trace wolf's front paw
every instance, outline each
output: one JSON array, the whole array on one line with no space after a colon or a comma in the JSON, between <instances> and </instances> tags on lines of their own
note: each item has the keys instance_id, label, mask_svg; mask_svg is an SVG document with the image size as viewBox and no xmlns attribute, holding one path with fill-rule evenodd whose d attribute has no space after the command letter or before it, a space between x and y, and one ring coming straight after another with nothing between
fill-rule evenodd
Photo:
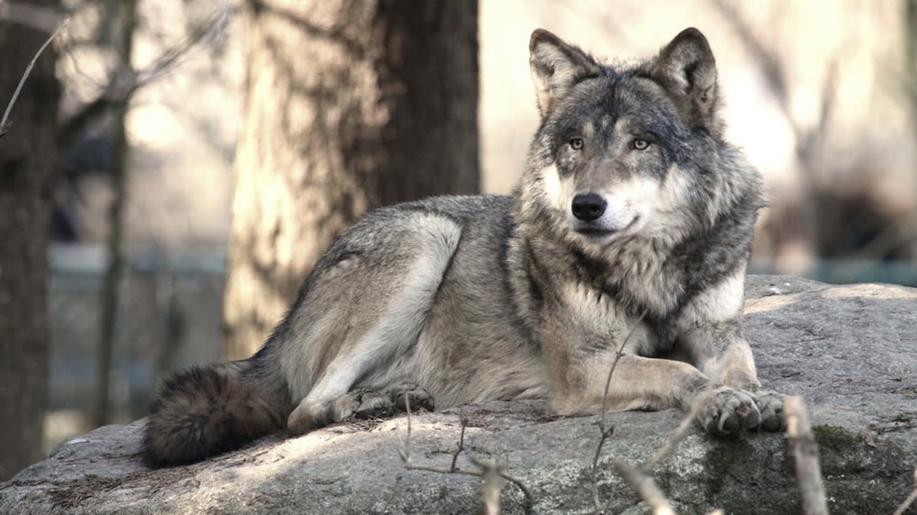
<instances>
[{"instance_id":1,"label":"wolf's front paw","mask_svg":"<svg viewBox=\"0 0 917 515\"><path fill-rule=\"evenodd\" d=\"M784 412L784 395L767 390L756 391L754 395L756 405L761 415L761 419L760 428L765 431L778 432L782 432L786 430L786 420Z\"/></svg>"},{"instance_id":2,"label":"wolf's front paw","mask_svg":"<svg viewBox=\"0 0 917 515\"><path fill-rule=\"evenodd\" d=\"M716 435L726 435L735 434L743 429L752 429L757 427L761 420L761 415L752 395L744 391L722 386L704 394L700 400L703 404L697 416L697 420L708 433Z\"/></svg>"}]
</instances>

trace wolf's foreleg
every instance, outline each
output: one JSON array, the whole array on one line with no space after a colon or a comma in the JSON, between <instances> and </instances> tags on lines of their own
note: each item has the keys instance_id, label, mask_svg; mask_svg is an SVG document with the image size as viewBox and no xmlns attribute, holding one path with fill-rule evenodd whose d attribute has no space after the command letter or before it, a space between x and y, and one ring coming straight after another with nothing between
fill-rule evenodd
<instances>
[{"instance_id":1,"label":"wolf's foreleg","mask_svg":"<svg viewBox=\"0 0 917 515\"><path fill-rule=\"evenodd\" d=\"M683 333L680 337L679 345L685 350L692 364L716 383L753 392L760 388L753 356L750 346L741 334L740 325L736 319L722 322L710 322L698 325Z\"/></svg>"},{"instance_id":2,"label":"wolf's foreleg","mask_svg":"<svg viewBox=\"0 0 917 515\"><path fill-rule=\"evenodd\" d=\"M550 367L554 392L554 408L562 414L597 413L605 409L611 411L677 408L687 412L697 405L697 419L709 433L728 434L758 426L761 419L755 398L751 393L725 385L691 364L675 360L637 356L634 351L640 346L628 347L624 341L623 353L619 358L616 345L608 345L598 350L594 342L603 338L584 325L564 323L562 318L542 325L542 347ZM614 370L605 396L605 385L613 366Z\"/></svg>"},{"instance_id":3,"label":"wolf's foreleg","mask_svg":"<svg viewBox=\"0 0 917 515\"><path fill-rule=\"evenodd\" d=\"M614 355L606 355L602 359L570 371L568 378L579 377L580 388L570 388L567 395L555 397L555 408L562 413L599 413L604 407L610 411L618 411L634 409L664 409L674 407L689 411L695 402L702 402L698 416L699 422L709 433L728 434L757 426L760 419L759 411L752 395L744 391L724 386L718 386L696 368L686 363L665 359L649 358L626 354L620 357L609 384L607 399L603 393L608 372L614 361Z\"/></svg>"},{"instance_id":4,"label":"wolf's foreleg","mask_svg":"<svg viewBox=\"0 0 917 515\"><path fill-rule=\"evenodd\" d=\"M615 361L614 353L604 353L586 361L573 361L570 368L555 380L554 408L561 413L567 414L600 412L604 406L610 411L620 411L638 409L664 409L674 407L688 409L695 395L706 388L710 381L695 368L685 363L669 360L642 357L630 354L623 354L614 367L606 398L604 394L608 374Z\"/></svg>"}]
</instances>

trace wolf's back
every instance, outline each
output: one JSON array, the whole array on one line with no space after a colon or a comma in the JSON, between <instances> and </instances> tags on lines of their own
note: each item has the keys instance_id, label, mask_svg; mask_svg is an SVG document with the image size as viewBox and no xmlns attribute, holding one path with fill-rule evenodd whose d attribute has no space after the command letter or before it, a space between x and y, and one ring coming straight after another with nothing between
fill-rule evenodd
<instances>
[{"instance_id":1,"label":"wolf's back","mask_svg":"<svg viewBox=\"0 0 917 515\"><path fill-rule=\"evenodd\" d=\"M175 465L199 461L213 455L235 449L256 438L278 430L283 427L285 416L281 403L248 373L255 363L249 360L239 362L192 368L172 375L164 384L152 406L145 430L142 454L147 464L155 467Z\"/></svg>"}]
</instances>

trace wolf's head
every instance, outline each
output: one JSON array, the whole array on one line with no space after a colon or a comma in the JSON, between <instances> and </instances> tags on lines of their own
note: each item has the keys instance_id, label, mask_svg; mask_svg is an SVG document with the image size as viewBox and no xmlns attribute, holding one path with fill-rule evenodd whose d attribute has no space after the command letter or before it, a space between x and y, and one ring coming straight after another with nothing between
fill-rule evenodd
<instances>
[{"instance_id":1,"label":"wolf's head","mask_svg":"<svg viewBox=\"0 0 917 515\"><path fill-rule=\"evenodd\" d=\"M663 236L677 241L701 226L713 224L723 204L739 193L732 185L741 181L731 177L745 168L737 152L722 141L718 105L717 76L714 57L705 36L691 27L677 35L654 59L633 66L617 67L600 64L589 55L544 30L535 30L530 40L530 64L542 121L530 150L528 166L522 188L523 209L538 216L547 215L564 234L588 248L602 248L627 235ZM757 175L746 178L757 186Z\"/></svg>"}]
</instances>

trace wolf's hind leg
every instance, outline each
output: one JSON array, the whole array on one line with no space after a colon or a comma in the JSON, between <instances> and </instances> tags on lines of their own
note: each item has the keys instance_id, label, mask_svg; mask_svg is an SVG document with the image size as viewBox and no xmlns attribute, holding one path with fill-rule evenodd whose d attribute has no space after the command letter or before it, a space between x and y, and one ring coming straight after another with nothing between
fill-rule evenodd
<instances>
[{"instance_id":1,"label":"wolf's hind leg","mask_svg":"<svg viewBox=\"0 0 917 515\"><path fill-rule=\"evenodd\" d=\"M425 390L413 383L406 383L397 385L385 390L358 389L350 392L335 400L334 404L342 415L362 419L389 417L406 411L408 402L413 413L421 410L432 411L434 407L433 397Z\"/></svg>"},{"instance_id":2,"label":"wolf's hind leg","mask_svg":"<svg viewBox=\"0 0 917 515\"><path fill-rule=\"evenodd\" d=\"M326 365L320 363L314 373L317 379L287 419L287 428L296 435L344 419L353 413L353 397L347 395L355 385L369 377L404 377L409 374L410 360L408 356L425 322L437 292L461 238L461 227L449 219L431 213L415 213L390 230L400 230L399 235L386 242L382 248L370 249L355 273L342 280L317 280L316 297L320 299L324 294L335 301L322 307L326 313L316 315L311 342L292 354L287 362L287 377L292 385L302 373L300 368L313 361L313 356L333 355ZM346 294L336 294L335 290L350 289ZM293 388L294 403L297 396L297 389Z\"/></svg>"},{"instance_id":3,"label":"wolf's hind leg","mask_svg":"<svg viewBox=\"0 0 917 515\"><path fill-rule=\"evenodd\" d=\"M314 419L315 427L319 427L351 418L365 419L390 417L406 411L408 401L412 412L420 410L432 411L434 407L433 397L425 390L414 384L403 384L383 391L377 390L359 389L348 392L333 400L319 404L314 408L317 415Z\"/></svg>"}]
</instances>

